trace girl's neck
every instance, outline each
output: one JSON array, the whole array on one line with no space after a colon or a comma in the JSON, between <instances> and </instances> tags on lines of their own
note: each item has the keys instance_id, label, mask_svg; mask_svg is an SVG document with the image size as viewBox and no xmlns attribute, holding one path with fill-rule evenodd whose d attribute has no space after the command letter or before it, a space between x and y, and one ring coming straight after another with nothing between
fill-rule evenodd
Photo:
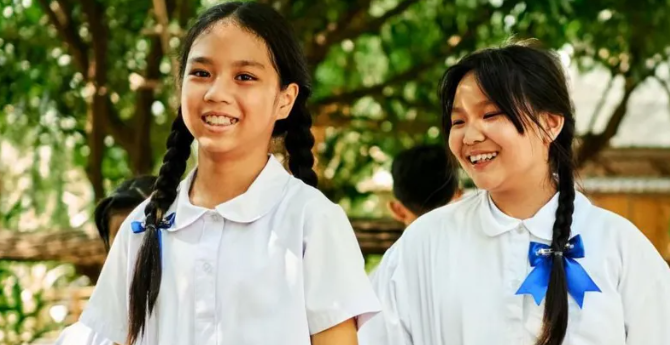
<instances>
[{"instance_id":1,"label":"girl's neck","mask_svg":"<svg viewBox=\"0 0 670 345\"><path fill-rule=\"evenodd\" d=\"M261 151L257 153L248 152L244 154L234 156L228 155L224 156L212 155L204 152L200 149L198 155L198 167L197 172L189 193L190 200L193 205L211 209L246 192L267 164L268 158L267 151Z\"/></svg>"},{"instance_id":2,"label":"girl's neck","mask_svg":"<svg viewBox=\"0 0 670 345\"><path fill-rule=\"evenodd\" d=\"M531 218L545 205L552 199L556 192L556 188L553 182L546 179L535 186L524 184L502 191L490 191L491 198L495 204L502 212L511 217L523 220Z\"/></svg>"}]
</instances>

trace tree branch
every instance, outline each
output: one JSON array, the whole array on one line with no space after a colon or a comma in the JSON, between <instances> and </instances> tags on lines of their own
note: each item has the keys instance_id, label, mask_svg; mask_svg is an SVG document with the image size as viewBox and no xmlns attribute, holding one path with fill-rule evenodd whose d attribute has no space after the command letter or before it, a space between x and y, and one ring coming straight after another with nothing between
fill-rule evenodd
<instances>
[{"instance_id":1,"label":"tree branch","mask_svg":"<svg viewBox=\"0 0 670 345\"><path fill-rule=\"evenodd\" d=\"M258 0L258 2L268 5L269 5L275 9L281 14L284 16L287 14L287 10L290 9L290 4L291 0Z\"/></svg>"},{"instance_id":2,"label":"tree branch","mask_svg":"<svg viewBox=\"0 0 670 345\"><path fill-rule=\"evenodd\" d=\"M82 6L83 10L86 15L92 38L93 53L94 57L93 63L90 67L87 74L90 79L94 81L96 88L106 88L107 80L107 55L108 51L107 47L109 41L108 28L104 19L104 9L100 4L95 1L83 1ZM106 92L106 90L101 90L97 89L96 91Z\"/></svg>"},{"instance_id":3,"label":"tree branch","mask_svg":"<svg viewBox=\"0 0 670 345\"><path fill-rule=\"evenodd\" d=\"M377 32L386 21L396 16L405 12L412 5L419 2L419 0L403 0L394 8L389 10L379 17L375 18L368 15L365 22L360 23L357 27L355 21L352 26L347 26L345 30L339 32L339 34L335 32L329 42L336 43L348 38L354 38L364 33L371 32ZM370 1L365 1L369 4ZM365 13L369 13L367 10Z\"/></svg>"},{"instance_id":4,"label":"tree branch","mask_svg":"<svg viewBox=\"0 0 670 345\"><path fill-rule=\"evenodd\" d=\"M104 142L105 133L123 130L119 128L112 128L114 122L110 119L112 112L110 108L109 90L107 85L108 79L107 63L109 36L109 31L104 16L104 9L98 1L82 1L82 8L88 22L92 38L93 55L94 59L88 70L87 79L93 84L94 92L92 99L89 105L87 138L90 151L88 158L87 174L92 184L96 202L104 195L102 168L105 147Z\"/></svg>"},{"instance_id":5,"label":"tree branch","mask_svg":"<svg viewBox=\"0 0 670 345\"><path fill-rule=\"evenodd\" d=\"M613 112L603 132L596 134L592 132L587 133L582 137L582 141L576 156L576 160L577 168L581 168L586 162L594 158L608 143L611 138L615 136L627 112L627 108L629 99L634 90L638 87L641 81L634 81L631 77L627 77L624 87L624 93L619 103Z\"/></svg>"},{"instance_id":6,"label":"tree branch","mask_svg":"<svg viewBox=\"0 0 670 345\"><path fill-rule=\"evenodd\" d=\"M662 79L657 76L654 75L653 77L660 85L664 90L668 98L669 104L670 106L670 82L667 80Z\"/></svg>"},{"instance_id":7,"label":"tree branch","mask_svg":"<svg viewBox=\"0 0 670 345\"><path fill-rule=\"evenodd\" d=\"M391 18L396 16L404 12L412 5L418 2L418 0L403 0L394 8L389 10L381 16L376 18L369 15L368 9L370 0L362 0L354 11L349 11L339 19L332 30L315 35L316 44L310 44L311 49L307 53L307 59L311 66L316 66L323 60L329 51L330 47L346 39L353 39L365 33L376 32Z\"/></svg>"},{"instance_id":8,"label":"tree branch","mask_svg":"<svg viewBox=\"0 0 670 345\"><path fill-rule=\"evenodd\" d=\"M103 124L106 129L106 132L114 138L114 139L124 150L129 151L134 149L134 138L133 140L134 129L120 118L117 109L107 96L107 110L108 108L107 116L103 118L104 122Z\"/></svg>"},{"instance_id":9,"label":"tree branch","mask_svg":"<svg viewBox=\"0 0 670 345\"><path fill-rule=\"evenodd\" d=\"M615 74L610 70L610 79L597 104L591 117L587 132L590 133L594 131L597 120L601 112L607 98L607 97L613 86L615 78Z\"/></svg>"},{"instance_id":10,"label":"tree branch","mask_svg":"<svg viewBox=\"0 0 670 345\"><path fill-rule=\"evenodd\" d=\"M173 18L177 18L177 21L182 31L187 24L189 19L191 19L195 14L195 6L193 6L189 0L181 0L178 5L175 6L175 10L177 11L173 16Z\"/></svg>"},{"instance_id":11,"label":"tree branch","mask_svg":"<svg viewBox=\"0 0 670 345\"><path fill-rule=\"evenodd\" d=\"M386 120L374 120L363 118L355 118L347 117L349 118L326 116L317 118L313 125L314 128L332 127L340 128L345 127L351 127L362 128L372 130L378 130ZM394 131L399 132L413 134L422 134L427 132L431 127L440 126L439 122L433 122L422 120L402 120L394 122Z\"/></svg>"},{"instance_id":12,"label":"tree branch","mask_svg":"<svg viewBox=\"0 0 670 345\"><path fill-rule=\"evenodd\" d=\"M448 55L465 41L474 35L476 27L482 22L477 22L470 26L467 32L461 35L461 39L458 44L451 46L446 44L440 45L439 51L433 54L427 59L415 65L406 71L395 75L382 83L367 87L364 87L339 94L333 95L316 100L313 104L321 109L335 103L350 103L365 96L370 96L380 94L385 87L402 83L411 80L416 79L417 75L431 68L444 61L444 57Z\"/></svg>"},{"instance_id":13,"label":"tree branch","mask_svg":"<svg viewBox=\"0 0 670 345\"><path fill-rule=\"evenodd\" d=\"M88 51L88 47L78 34L72 17L72 13L63 1L59 0L55 0L51 2L48 0L39 0L41 6L46 13L51 22L56 28L61 37L67 45L77 67L85 76L88 72L89 66Z\"/></svg>"},{"instance_id":14,"label":"tree branch","mask_svg":"<svg viewBox=\"0 0 670 345\"><path fill-rule=\"evenodd\" d=\"M162 47L162 51L161 55L168 54L172 68L171 68L175 82L177 82L179 78L178 64L176 58L173 54L169 54L170 50L169 39L170 41L170 35L168 31L169 23L170 20L168 14L174 10L174 0L168 5L166 0L153 0L153 5L156 18L160 28L160 43ZM152 78L147 76L147 80Z\"/></svg>"}]
</instances>

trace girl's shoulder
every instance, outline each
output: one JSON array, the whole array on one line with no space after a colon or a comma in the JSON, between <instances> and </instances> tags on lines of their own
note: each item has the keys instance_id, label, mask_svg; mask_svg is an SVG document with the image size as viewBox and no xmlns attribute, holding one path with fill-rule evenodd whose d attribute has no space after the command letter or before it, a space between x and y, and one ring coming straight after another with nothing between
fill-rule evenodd
<instances>
[{"instance_id":1,"label":"girl's shoulder","mask_svg":"<svg viewBox=\"0 0 670 345\"><path fill-rule=\"evenodd\" d=\"M626 251L626 248L630 248L651 247L651 242L639 228L628 219L620 215L590 203L588 206L580 210L576 209L573 225L573 231L580 234L586 239L590 239L590 243L598 243L602 246L615 246L617 251ZM610 248L610 250L615 250L615 248Z\"/></svg>"},{"instance_id":2,"label":"girl's shoulder","mask_svg":"<svg viewBox=\"0 0 670 345\"><path fill-rule=\"evenodd\" d=\"M403 247L410 248L421 248L437 246L444 241L449 242L453 240L458 240L458 237L468 232L472 231L473 220L481 218L481 206L486 206L485 201L485 193L481 192L474 192L461 197L459 200L435 209L419 217L411 224L405 230L399 241Z\"/></svg>"},{"instance_id":3,"label":"girl's shoulder","mask_svg":"<svg viewBox=\"0 0 670 345\"><path fill-rule=\"evenodd\" d=\"M312 210L317 210L322 209L331 210L340 206L332 201L318 189L306 184L298 178L291 176L289 181L287 187L282 203L290 204L293 209L299 210L303 210L307 209Z\"/></svg>"}]
</instances>

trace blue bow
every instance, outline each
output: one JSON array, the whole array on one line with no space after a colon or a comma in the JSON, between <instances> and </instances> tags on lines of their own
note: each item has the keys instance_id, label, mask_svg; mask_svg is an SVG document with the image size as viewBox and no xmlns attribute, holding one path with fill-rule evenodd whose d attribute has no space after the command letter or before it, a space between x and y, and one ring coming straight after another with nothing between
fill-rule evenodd
<instances>
[{"instance_id":1,"label":"blue bow","mask_svg":"<svg viewBox=\"0 0 670 345\"><path fill-rule=\"evenodd\" d=\"M568 292L575 300L581 309L586 291L601 292L599 288L580 264L574 258L583 258L585 254L584 246L580 234L571 239L563 252L562 258L566 275ZM533 269L523 283L516 293L516 295L531 294L538 306L546 295L550 278L550 273L553 265L551 247L545 244L535 242L531 242L529 250L529 260Z\"/></svg>"},{"instance_id":2,"label":"blue bow","mask_svg":"<svg viewBox=\"0 0 670 345\"><path fill-rule=\"evenodd\" d=\"M175 213L173 212L165 217L157 226L157 235L159 242L159 249L162 258L162 235L161 230L164 229L166 230L170 228L174 225ZM136 234L146 231L145 223L138 221L133 221L131 225L132 232Z\"/></svg>"}]
</instances>

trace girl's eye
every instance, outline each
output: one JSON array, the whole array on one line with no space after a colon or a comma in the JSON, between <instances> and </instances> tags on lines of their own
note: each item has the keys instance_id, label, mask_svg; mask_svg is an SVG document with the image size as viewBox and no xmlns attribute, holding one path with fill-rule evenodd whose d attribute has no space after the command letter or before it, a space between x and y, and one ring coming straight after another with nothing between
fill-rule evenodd
<instances>
[{"instance_id":1,"label":"girl's eye","mask_svg":"<svg viewBox=\"0 0 670 345\"><path fill-rule=\"evenodd\" d=\"M205 70L194 70L189 74L200 78L206 78L210 76L209 72L203 71Z\"/></svg>"},{"instance_id":2,"label":"girl's eye","mask_svg":"<svg viewBox=\"0 0 670 345\"><path fill-rule=\"evenodd\" d=\"M462 120L453 120L451 125L454 126L462 125L465 122Z\"/></svg>"},{"instance_id":3,"label":"girl's eye","mask_svg":"<svg viewBox=\"0 0 670 345\"><path fill-rule=\"evenodd\" d=\"M504 114L501 112L495 112L493 113L488 113L484 115L484 119L488 119L493 118L495 117Z\"/></svg>"},{"instance_id":4,"label":"girl's eye","mask_svg":"<svg viewBox=\"0 0 670 345\"><path fill-rule=\"evenodd\" d=\"M252 81L257 79L248 74L240 74L236 76L235 79L241 81Z\"/></svg>"}]
</instances>

